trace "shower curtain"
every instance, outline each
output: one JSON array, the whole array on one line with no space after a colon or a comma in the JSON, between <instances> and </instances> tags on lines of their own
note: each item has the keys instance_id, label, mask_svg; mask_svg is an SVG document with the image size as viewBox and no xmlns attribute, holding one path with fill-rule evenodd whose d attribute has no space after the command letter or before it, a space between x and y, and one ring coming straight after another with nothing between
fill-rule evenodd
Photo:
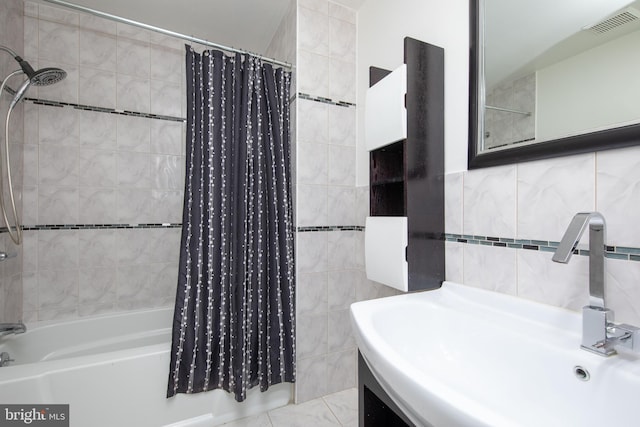
<instances>
[{"instance_id":1,"label":"shower curtain","mask_svg":"<svg viewBox=\"0 0 640 427\"><path fill-rule=\"evenodd\" d=\"M272 384L295 381L294 266L294 234L292 213L290 156L289 109L290 72L272 66L251 55L238 54L231 56L212 50L198 54L187 45L186 62L187 86L187 127L186 176L178 286L175 306L167 398L179 393L194 393L220 388L234 394L236 401L244 401L248 389L258 385L263 392Z\"/></svg>"}]
</instances>

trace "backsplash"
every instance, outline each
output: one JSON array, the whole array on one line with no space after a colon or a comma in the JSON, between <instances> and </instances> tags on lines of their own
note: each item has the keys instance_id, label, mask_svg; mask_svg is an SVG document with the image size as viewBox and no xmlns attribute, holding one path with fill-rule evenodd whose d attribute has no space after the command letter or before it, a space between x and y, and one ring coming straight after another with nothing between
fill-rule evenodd
<instances>
[{"instance_id":1,"label":"backsplash","mask_svg":"<svg viewBox=\"0 0 640 427\"><path fill-rule=\"evenodd\" d=\"M447 279L579 311L588 302L588 256L574 256L567 265L551 262L551 246L560 240L573 216L579 211L600 211L607 222L607 283L606 291L607 305L615 311L617 321L640 325L640 265L630 253L640 246L640 230L636 222L640 209L640 147L606 151L491 168L480 169L446 175L446 232L457 238L447 240ZM487 237L519 240L548 250L481 245L478 238L464 237ZM580 243L586 244L588 237L584 236Z\"/></svg>"}]
</instances>

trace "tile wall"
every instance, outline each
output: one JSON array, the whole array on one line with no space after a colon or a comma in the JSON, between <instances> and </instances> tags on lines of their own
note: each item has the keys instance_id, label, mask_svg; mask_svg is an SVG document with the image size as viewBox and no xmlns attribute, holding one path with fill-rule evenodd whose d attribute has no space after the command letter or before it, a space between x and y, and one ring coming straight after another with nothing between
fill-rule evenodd
<instances>
[{"instance_id":1,"label":"tile wall","mask_svg":"<svg viewBox=\"0 0 640 427\"><path fill-rule=\"evenodd\" d=\"M533 141L536 136L535 132L536 120L535 114L536 106L536 74L535 73L517 79L513 81L505 82L489 91L486 96L486 105L501 108L530 113L530 116L516 113L490 109L485 110L485 138L485 148L493 148L520 142Z\"/></svg>"},{"instance_id":2,"label":"tile wall","mask_svg":"<svg viewBox=\"0 0 640 427\"><path fill-rule=\"evenodd\" d=\"M0 236L0 252L7 254L10 258L0 262L0 322L17 322L22 320L22 246L16 246L12 241L7 233L3 232ZM24 49L22 34L23 34L23 7L22 0L7 0L0 3L0 44L21 55ZM22 144L24 137L22 122L24 111L22 105L18 104L13 110L9 129L11 170L15 197L19 216L21 212L22 186L23 181L22 162ZM3 79L19 67L10 54L1 51L0 56L0 74ZM2 101L0 108L3 126L0 135L0 143L4 148L4 119L12 97L6 93L1 93ZM10 209L4 165L2 166L3 176L2 182L3 186L2 191L5 206ZM7 83L11 88L17 89L24 80L24 76L20 75L11 78ZM7 215L13 225L12 213ZM1 226L4 230L4 221ZM0 157L4 159L4 154Z\"/></svg>"},{"instance_id":3,"label":"tile wall","mask_svg":"<svg viewBox=\"0 0 640 427\"><path fill-rule=\"evenodd\" d=\"M356 51L356 12L328 0L298 0L298 34L297 165L297 327L298 360L297 401L301 402L356 386L356 346L350 329L349 305L355 301L387 295L394 292L367 280L364 274L364 223L368 210L368 187L357 188L355 181L355 143L356 96L355 73Z\"/></svg>"},{"instance_id":4,"label":"tile wall","mask_svg":"<svg viewBox=\"0 0 640 427\"><path fill-rule=\"evenodd\" d=\"M609 305L615 312L617 321L640 325L640 263L636 255L640 253L640 229L636 223L640 212L640 147L626 148L450 174L446 175L446 232L454 235L447 243L447 279L578 311L588 302L588 256L573 256L568 265L551 262L552 252L544 250L540 241L559 242L575 213L583 211L600 211L607 221L606 297ZM499 241L481 243L474 236L503 238ZM581 242L585 244L589 241L586 235Z\"/></svg>"},{"instance_id":5,"label":"tile wall","mask_svg":"<svg viewBox=\"0 0 640 427\"><path fill-rule=\"evenodd\" d=\"M293 0L290 3L284 16L270 43L265 52L265 56L272 58L276 58L291 64L296 64L296 46L297 10L297 2ZM291 96L295 95L295 70L294 68L292 78L294 83L291 88ZM292 136L295 136L295 128L292 126ZM295 103L295 98L291 100Z\"/></svg>"},{"instance_id":6,"label":"tile wall","mask_svg":"<svg viewBox=\"0 0 640 427\"><path fill-rule=\"evenodd\" d=\"M67 71L67 78L59 84L30 91L29 98L110 109L106 112L25 102L24 191L23 199L25 232L23 273L24 291L23 309L25 321L56 320L133 309L173 305L177 276L178 251L182 205L184 126L180 118L184 116L184 41L59 8L24 2L24 33L25 57L36 67L60 67ZM112 113L114 109L141 113L137 116ZM149 114L169 116L174 120L144 117ZM139 228L139 224L155 224L150 228Z\"/></svg>"}]
</instances>

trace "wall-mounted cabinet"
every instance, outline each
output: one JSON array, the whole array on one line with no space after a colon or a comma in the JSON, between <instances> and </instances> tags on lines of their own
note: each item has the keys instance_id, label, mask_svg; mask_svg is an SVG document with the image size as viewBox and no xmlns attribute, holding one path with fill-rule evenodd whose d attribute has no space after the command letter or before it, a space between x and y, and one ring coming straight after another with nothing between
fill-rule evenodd
<instances>
[{"instance_id":1,"label":"wall-mounted cabinet","mask_svg":"<svg viewBox=\"0 0 640 427\"><path fill-rule=\"evenodd\" d=\"M432 289L439 288L444 278L444 67L444 49L410 38L404 38L405 64L392 72L374 67L370 68L370 88L367 94L365 138L370 152L370 218L367 222L365 241L367 276L371 279L405 291ZM380 247L381 236L390 233L388 227L398 230L403 219L405 224L406 244L402 247L402 239L396 239L386 247ZM381 276L377 273L380 263L397 273ZM369 221L380 217L389 217L388 221ZM400 117L405 121L404 125L398 123ZM389 276L400 279L389 280Z\"/></svg>"}]
</instances>

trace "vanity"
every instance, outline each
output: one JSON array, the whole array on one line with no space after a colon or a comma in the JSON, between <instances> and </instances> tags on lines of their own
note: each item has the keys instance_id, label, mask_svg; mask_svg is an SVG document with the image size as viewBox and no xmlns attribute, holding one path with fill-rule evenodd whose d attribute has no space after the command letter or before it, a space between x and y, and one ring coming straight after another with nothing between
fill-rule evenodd
<instances>
[{"instance_id":1,"label":"vanity","mask_svg":"<svg viewBox=\"0 0 640 427\"><path fill-rule=\"evenodd\" d=\"M580 349L582 326L580 313L445 281L441 289L356 303L351 306L351 321L360 353L360 426L454 426L458 427L557 426L638 426L637 411L614 408L636 408L640 386L640 360L620 348L618 356L605 357Z\"/></svg>"}]
</instances>

